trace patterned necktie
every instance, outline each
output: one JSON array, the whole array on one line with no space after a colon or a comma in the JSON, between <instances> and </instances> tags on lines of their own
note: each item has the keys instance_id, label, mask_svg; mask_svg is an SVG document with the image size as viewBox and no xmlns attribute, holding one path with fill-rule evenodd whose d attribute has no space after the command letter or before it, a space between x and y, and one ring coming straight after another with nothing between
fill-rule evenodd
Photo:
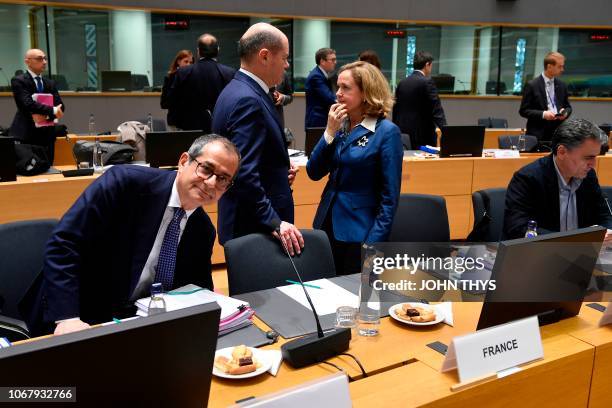
<instances>
[{"instance_id":1,"label":"patterned necktie","mask_svg":"<svg viewBox=\"0 0 612 408\"><path fill-rule=\"evenodd\" d=\"M185 214L185 211L181 208L175 208L173 217L166 230L160 251L156 271L155 282L161 282L163 286L164 291L168 291L172 289L174 274L175 270L177 250L179 241L180 226L180 222Z\"/></svg>"},{"instance_id":2,"label":"patterned necktie","mask_svg":"<svg viewBox=\"0 0 612 408\"><path fill-rule=\"evenodd\" d=\"M40 77L38 76L36 77L35 78L37 91L38 93L42 93L44 89L42 81Z\"/></svg>"}]
</instances>

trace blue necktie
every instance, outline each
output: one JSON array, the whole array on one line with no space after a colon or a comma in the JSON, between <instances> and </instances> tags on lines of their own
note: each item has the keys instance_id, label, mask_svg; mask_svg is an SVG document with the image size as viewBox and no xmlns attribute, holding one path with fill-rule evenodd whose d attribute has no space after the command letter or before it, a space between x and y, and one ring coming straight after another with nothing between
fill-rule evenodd
<instances>
[{"instance_id":1,"label":"blue necktie","mask_svg":"<svg viewBox=\"0 0 612 408\"><path fill-rule=\"evenodd\" d=\"M181 208L175 208L173 217L166 230L160 251L156 270L155 281L162 283L164 291L168 291L172 289L174 274L175 270L177 250L179 241L180 226L180 222L185 214L185 211Z\"/></svg>"},{"instance_id":2,"label":"blue necktie","mask_svg":"<svg viewBox=\"0 0 612 408\"><path fill-rule=\"evenodd\" d=\"M42 93L44 90L43 84L41 78L37 76L38 77L35 77L36 84L37 90L38 93Z\"/></svg>"}]
</instances>

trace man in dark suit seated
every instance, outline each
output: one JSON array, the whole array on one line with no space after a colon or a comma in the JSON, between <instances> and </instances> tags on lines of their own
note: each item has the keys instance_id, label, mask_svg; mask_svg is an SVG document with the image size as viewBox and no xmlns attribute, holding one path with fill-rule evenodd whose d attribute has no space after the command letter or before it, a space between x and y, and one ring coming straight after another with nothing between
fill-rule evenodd
<instances>
[{"instance_id":1,"label":"man in dark suit seated","mask_svg":"<svg viewBox=\"0 0 612 408\"><path fill-rule=\"evenodd\" d=\"M315 57L317 66L310 72L305 82L306 105L305 122L305 128L320 127L325 127L327 124L327 118L330 107L336 102L336 97L333 91L330 76L333 72L335 68L337 60L335 50L328 48L321 48L316 52Z\"/></svg>"},{"instance_id":2,"label":"man in dark suit seated","mask_svg":"<svg viewBox=\"0 0 612 408\"><path fill-rule=\"evenodd\" d=\"M206 133L210 133L211 127L211 116L218 97L222 90L231 80L235 74L235 70L217 62L219 51L219 45L216 38L209 34L204 34L199 37L197 45L198 49L199 59L195 64L183 67L177 70L174 81L170 88L168 96L169 107L174 113L176 127L183 130L202 130Z\"/></svg>"},{"instance_id":3,"label":"man in dark suit seated","mask_svg":"<svg viewBox=\"0 0 612 408\"><path fill-rule=\"evenodd\" d=\"M561 122L567 119L571 113L572 109L568 99L567 85L558 79L564 71L565 57L557 52L549 52L544 59L544 69L543 73L526 84L523 91L523 95L519 113L522 117L527 118L526 133L537 137L539 141L550 141L555 130Z\"/></svg>"},{"instance_id":4,"label":"man in dark suit seated","mask_svg":"<svg viewBox=\"0 0 612 408\"><path fill-rule=\"evenodd\" d=\"M529 220L537 221L538 234L564 231L596 225L612 228L612 215L607 204L607 198L602 194L594 168L597 156L600 151L600 143L599 128L584 119L571 119L562 123L554 133L552 141L553 152L549 155L532 162L516 172L507 188L504 219L503 239L524 238ZM606 234L606 240L610 239L610 234Z\"/></svg>"},{"instance_id":5,"label":"man in dark suit seated","mask_svg":"<svg viewBox=\"0 0 612 408\"><path fill-rule=\"evenodd\" d=\"M17 106L17 110L8 134L22 143L42 146L46 148L50 165L53 164L55 140L56 136L54 126L36 127L35 122L43 122L49 120L60 119L64 114L64 106L55 84L51 79L43 78L42 74L47 66L47 57L41 49L31 49L26 52L25 61L27 68L26 72L15 76L11 81L12 92ZM49 106L36 102L33 98L33 94L53 94L53 106Z\"/></svg>"},{"instance_id":6,"label":"man in dark suit seated","mask_svg":"<svg viewBox=\"0 0 612 408\"><path fill-rule=\"evenodd\" d=\"M221 136L207 135L195 140L189 150L180 156L177 172L130 165L114 166L89 186L62 218L47 244L43 271L21 302L21 310L31 332L36 335L52 331L54 325L56 335L86 328L95 324L135 314L134 301L148 295L152 283L160 282L166 291L191 283L209 289L213 288L210 259L215 238L215 228L202 207L215 203L230 186L239 167L240 156L233 144Z\"/></svg>"},{"instance_id":7,"label":"man in dark suit seated","mask_svg":"<svg viewBox=\"0 0 612 408\"><path fill-rule=\"evenodd\" d=\"M420 51L415 54L413 64L414 70L412 74L400 82L396 90L396 102L393 109L393 122L400 128L401 132L409 135L413 149L417 149L421 146L426 145L437 146L436 126L440 128L446 125L446 120L436 86L430 77L432 69L433 58L430 53Z\"/></svg>"},{"instance_id":8,"label":"man in dark suit seated","mask_svg":"<svg viewBox=\"0 0 612 408\"><path fill-rule=\"evenodd\" d=\"M281 121L269 92L270 88L280 83L288 66L289 47L287 38L281 31L269 24L257 23L250 27L240 39L238 46L241 68L219 96L213 115L213 131L229 138L238 148L244 159L234 187L219 201L218 214L219 243L223 244L230 239L257 232L274 233L276 224L280 222L280 238L286 241L290 253L299 253L303 245L302 235L294 225L294 206L291 188L297 169L290 164Z\"/></svg>"}]
</instances>

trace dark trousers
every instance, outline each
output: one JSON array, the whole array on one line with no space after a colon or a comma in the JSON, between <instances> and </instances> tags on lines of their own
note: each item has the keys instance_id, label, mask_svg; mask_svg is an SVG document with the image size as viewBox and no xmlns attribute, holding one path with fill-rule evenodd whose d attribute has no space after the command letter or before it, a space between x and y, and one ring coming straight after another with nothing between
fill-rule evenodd
<instances>
[{"instance_id":1,"label":"dark trousers","mask_svg":"<svg viewBox=\"0 0 612 408\"><path fill-rule=\"evenodd\" d=\"M350 274L361 273L361 243L357 242L345 242L336 240L333 231L333 224L331 219L332 210L330 208L322 226L323 231L325 231L330 241L336 273L338 275L346 275Z\"/></svg>"}]
</instances>

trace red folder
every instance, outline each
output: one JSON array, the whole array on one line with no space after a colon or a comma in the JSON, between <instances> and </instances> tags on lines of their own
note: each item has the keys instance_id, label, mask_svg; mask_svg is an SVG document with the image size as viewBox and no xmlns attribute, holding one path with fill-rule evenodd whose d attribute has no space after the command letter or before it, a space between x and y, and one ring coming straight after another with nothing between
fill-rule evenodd
<instances>
[{"instance_id":1,"label":"red folder","mask_svg":"<svg viewBox=\"0 0 612 408\"><path fill-rule=\"evenodd\" d=\"M32 99L37 102L44 105L48 106L53 107L54 99L52 94L42 93L36 93L32 95ZM35 122L35 126L38 128L41 127L54 126L54 120L46 120L41 122Z\"/></svg>"}]
</instances>

